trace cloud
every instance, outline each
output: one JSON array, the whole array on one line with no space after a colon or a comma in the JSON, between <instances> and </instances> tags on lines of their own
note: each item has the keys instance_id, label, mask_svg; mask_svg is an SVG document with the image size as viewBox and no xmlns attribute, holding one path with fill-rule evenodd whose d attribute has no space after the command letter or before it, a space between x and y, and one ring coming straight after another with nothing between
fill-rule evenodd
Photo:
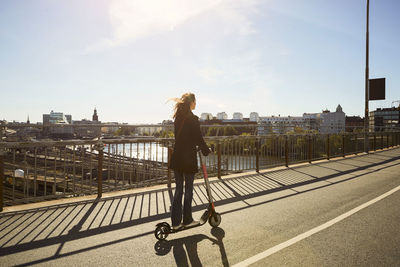
<instances>
[{"instance_id":1,"label":"cloud","mask_svg":"<svg viewBox=\"0 0 400 267\"><path fill-rule=\"evenodd\" d=\"M183 0L112 0L109 7L109 18L112 28L111 38L104 38L93 43L86 48L86 53L94 52L105 49L128 44L134 41L165 32L173 31L190 19L196 18L200 20L211 19L207 16L212 16L217 18L219 22L225 25L224 33L230 33L234 32L243 35L250 34L254 32L250 18L253 13L257 11L256 5L259 0Z\"/></svg>"},{"instance_id":2,"label":"cloud","mask_svg":"<svg viewBox=\"0 0 400 267\"><path fill-rule=\"evenodd\" d=\"M271 114L282 108L277 103L279 102L278 95L285 82L278 75L273 64L268 64L267 56L262 51L256 50L247 50L237 55L222 59L212 58L207 65L200 68L198 72L205 82L212 81L215 91L207 93L207 97L201 96L199 103L199 109L203 112L210 112L214 114L216 112L224 111L230 114L237 111L242 112L246 117L250 112L257 111L260 115Z\"/></svg>"}]
</instances>

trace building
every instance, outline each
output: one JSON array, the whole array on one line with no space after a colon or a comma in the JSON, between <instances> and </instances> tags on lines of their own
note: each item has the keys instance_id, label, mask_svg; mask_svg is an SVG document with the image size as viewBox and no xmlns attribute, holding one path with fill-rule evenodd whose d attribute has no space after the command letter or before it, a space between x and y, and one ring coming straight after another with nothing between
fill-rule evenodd
<instances>
[{"instance_id":1,"label":"building","mask_svg":"<svg viewBox=\"0 0 400 267\"><path fill-rule=\"evenodd\" d=\"M201 120L205 121L206 120L212 120L213 118L212 114L210 113L202 113L200 119Z\"/></svg>"},{"instance_id":2,"label":"building","mask_svg":"<svg viewBox=\"0 0 400 267\"><path fill-rule=\"evenodd\" d=\"M104 122L101 128L101 132L106 135L111 135L119 129L118 122Z\"/></svg>"},{"instance_id":3,"label":"building","mask_svg":"<svg viewBox=\"0 0 400 267\"><path fill-rule=\"evenodd\" d=\"M264 135L272 133L283 134L290 132L296 132L296 129L301 129L309 131L317 131L321 133L339 133L345 131L345 114L342 109L341 105L338 105L335 112L330 112L329 110L325 110L321 113L304 113L303 116L275 116L259 117L258 122L259 120L258 135ZM255 115L251 116L250 120L255 117Z\"/></svg>"},{"instance_id":4,"label":"building","mask_svg":"<svg viewBox=\"0 0 400 267\"><path fill-rule=\"evenodd\" d=\"M256 112L251 112L249 118L250 121L253 121L258 122L259 120L259 114Z\"/></svg>"},{"instance_id":5,"label":"building","mask_svg":"<svg viewBox=\"0 0 400 267\"><path fill-rule=\"evenodd\" d=\"M384 108L379 108L376 110L369 113L369 126L370 131L387 131L395 128L400 129L400 104L398 107Z\"/></svg>"},{"instance_id":6,"label":"building","mask_svg":"<svg viewBox=\"0 0 400 267\"><path fill-rule=\"evenodd\" d=\"M152 136L156 133L160 132L165 128L161 125L148 125L144 126L141 126L135 127L136 131L137 134L141 136L147 135Z\"/></svg>"},{"instance_id":7,"label":"building","mask_svg":"<svg viewBox=\"0 0 400 267\"><path fill-rule=\"evenodd\" d=\"M84 119L83 120L77 121L73 121L74 134L78 137L81 138L92 138L99 137L101 134L101 127L98 122Z\"/></svg>"},{"instance_id":8,"label":"building","mask_svg":"<svg viewBox=\"0 0 400 267\"><path fill-rule=\"evenodd\" d=\"M43 114L43 125L50 124L72 124L72 116L70 115L65 114L61 112L54 112L53 110L49 113L51 114Z\"/></svg>"},{"instance_id":9,"label":"building","mask_svg":"<svg viewBox=\"0 0 400 267\"><path fill-rule=\"evenodd\" d=\"M340 103L337 107L335 112L330 112L329 110L325 110L321 113L304 113L303 116L305 125L305 129L316 130L321 133L339 133L345 131L345 114L342 109Z\"/></svg>"},{"instance_id":10,"label":"building","mask_svg":"<svg viewBox=\"0 0 400 267\"><path fill-rule=\"evenodd\" d=\"M345 119L345 124L346 132L352 132L359 131L363 131L364 125L364 118L362 118L359 116L346 116Z\"/></svg>"},{"instance_id":11,"label":"building","mask_svg":"<svg viewBox=\"0 0 400 267\"><path fill-rule=\"evenodd\" d=\"M48 114L43 114L43 123L44 129L43 127L45 134L46 134L57 137L72 137L74 131L72 125L72 116L70 115L65 114L61 112L54 112L53 110Z\"/></svg>"},{"instance_id":12,"label":"building","mask_svg":"<svg viewBox=\"0 0 400 267\"><path fill-rule=\"evenodd\" d=\"M241 120L239 121L243 120L243 114L239 112L235 112L234 114L233 112L233 120Z\"/></svg>"},{"instance_id":13,"label":"building","mask_svg":"<svg viewBox=\"0 0 400 267\"><path fill-rule=\"evenodd\" d=\"M335 112L324 112L321 114L322 120L320 126L320 132L323 133L338 133L345 132L345 114L342 109L340 103L337 107Z\"/></svg>"},{"instance_id":14,"label":"building","mask_svg":"<svg viewBox=\"0 0 400 267\"><path fill-rule=\"evenodd\" d=\"M92 117L92 121L95 122L99 122L96 107L94 110L94 113Z\"/></svg>"},{"instance_id":15,"label":"building","mask_svg":"<svg viewBox=\"0 0 400 267\"><path fill-rule=\"evenodd\" d=\"M218 114L217 112L217 117L215 117L219 120L226 120L228 119L228 115L224 112L219 112Z\"/></svg>"},{"instance_id":16,"label":"building","mask_svg":"<svg viewBox=\"0 0 400 267\"><path fill-rule=\"evenodd\" d=\"M102 131L101 126L98 125L102 123L98 120L98 116L96 108L95 107L92 117L92 121L85 119L78 121L73 121L74 129L74 133L77 137L82 138L93 138L98 137L100 136Z\"/></svg>"},{"instance_id":17,"label":"building","mask_svg":"<svg viewBox=\"0 0 400 267\"><path fill-rule=\"evenodd\" d=\"M273 133L283 134L294 131L296 127L303 128L304 128L304 117L292 116L283 117L279 116L275 116L259 117L259 126L258 131L259 135L263 135Z\"/></svg>"}]
</instances>

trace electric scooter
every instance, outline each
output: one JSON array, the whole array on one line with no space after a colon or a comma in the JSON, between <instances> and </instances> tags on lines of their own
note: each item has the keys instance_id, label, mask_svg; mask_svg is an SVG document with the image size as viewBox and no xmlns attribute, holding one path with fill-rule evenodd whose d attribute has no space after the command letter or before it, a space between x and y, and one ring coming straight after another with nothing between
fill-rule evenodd
<instances>
[{"instance_id":1,"label":"electric scooter","mask_svg":"<svg viewBox=\"0 0 400 267\"><path fill-rule=\"evenodd\" d=\"M202 157L200 151L198 151L201 167L202 167L203 175L206 187L209 204L207 208L201 217L199 223L191 225L181 227L175 230L166 222L162 222L157 224L154 232L155 236L158 240L165 240L168 236L170 234L176 233L182 231L192 228L204 225L208 221L211 226L215 228L219 226L221 222L221 215L215 211L215 208L208 178L206 167L202 160Z\"/></svg>"}]
</instances>

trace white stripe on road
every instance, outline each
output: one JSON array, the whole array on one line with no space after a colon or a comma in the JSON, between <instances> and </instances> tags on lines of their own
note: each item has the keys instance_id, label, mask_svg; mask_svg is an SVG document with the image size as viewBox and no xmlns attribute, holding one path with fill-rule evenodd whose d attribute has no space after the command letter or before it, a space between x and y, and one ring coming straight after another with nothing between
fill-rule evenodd
<instances>
[{"instance_id":1,"label":"white stripe on road","mask_svg":"<svg viewBox=\"0 0 400 267\"><path fill-rule=\"evenodd\" d=\"M247 266L254 263L275 253L300 241L337 223L341 221L359 211L383 199L399 190L400 190L400 186L397 187L372 200L365 203L337 217L319 226L312 229L293 238L275 246L266 250L243 261L232 266L237 267Z\"/></svg>"}]
</instances>

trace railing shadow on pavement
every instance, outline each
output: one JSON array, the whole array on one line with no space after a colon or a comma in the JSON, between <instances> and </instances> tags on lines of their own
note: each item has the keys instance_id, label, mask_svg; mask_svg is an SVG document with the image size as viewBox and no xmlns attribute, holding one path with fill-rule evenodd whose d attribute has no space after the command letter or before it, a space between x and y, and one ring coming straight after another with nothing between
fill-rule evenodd
<instances>
[{"instance_id":1,"label":"railing shadow on pavement","mask_svg":"<svg viewBox=\"0 0 400 267\"><path fill-rule=\"evenodd\" d=\"M66 253L60 254L62 248L66 242L84 238L146 223L168 218L170 214L169 207L174 189L166 188L147 192L82 202L58 205L19 212L0 214L0 256L8 255L53 245L59 245L57 252L53 256L24 264L27 265L41 263L62 257L84 252L152 234L152 231L142 233ZM389 158L373 163L345 170L329 167L337 172L319 176L306 171L311 166L317 166L325 168L326 162L318 163L269 172L265 171L255 174L251 174L211 181L216 206L240 201L245 202L246 206L225 211L220 214L225 214L275 201L360 177L398 164L386 164L400 159L399 153L391 153ZM200 183L194 187L194 204L193 211L198 211L206 208L207 202L204 184ZM359 173L347 178L317 186L307 190L299 191L294 190L295 187L303 186L359 171L364 169L368 172ZM253 204L249 204L245 200L289 189L295 192ZM345 164L347 158L331 161L340 164ZM370 169L383 164L386 166L380 168Z\"/></svg>"},{"instance_id":2,"label":"railing shadow on pavement","mask_svg":"<svg viewBox=\"0 0 400 267\"><path fill-rule=\"evenodd\" d=\"M213 245L218 245L220 251L222 264L224 266L229 266L229 262L226 253L223 241L225 234L224 230L221 227L211 228L211 234L216 238L210 238L209 236L202 234L198 234L176 239L170 240L165 240L157 241L154 246L155 251L157 256L164 256L170 253L172 248L174 258L177 266L203 266L198 255L197 248L198 243L204 240L208 240L212 242Z\"/></svg>"}]
</instances>

